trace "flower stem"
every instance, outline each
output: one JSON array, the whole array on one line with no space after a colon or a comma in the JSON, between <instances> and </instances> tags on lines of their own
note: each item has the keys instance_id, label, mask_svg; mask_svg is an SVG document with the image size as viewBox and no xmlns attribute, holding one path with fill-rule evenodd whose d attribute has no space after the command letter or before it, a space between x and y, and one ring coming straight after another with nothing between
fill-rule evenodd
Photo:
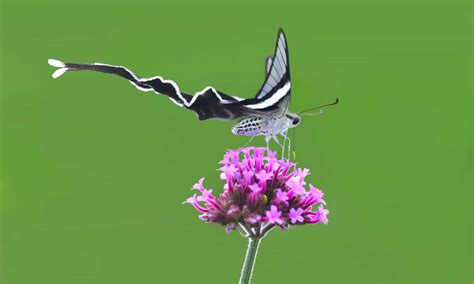
<instances>
[{"instance_id":1,"label":"flower stem","mask_svg":"<svg viewBox=\"0 0 474 284\"><path fill-rule=\"evenodd\" d=\"M245 259L242 270L241 275L239 282L239 284L246 284L250 283L251 278L257 254L259 243L261 238L257 237L253 237L255 238L248 238L249 241Z\"/></svg>"}]
</instances>

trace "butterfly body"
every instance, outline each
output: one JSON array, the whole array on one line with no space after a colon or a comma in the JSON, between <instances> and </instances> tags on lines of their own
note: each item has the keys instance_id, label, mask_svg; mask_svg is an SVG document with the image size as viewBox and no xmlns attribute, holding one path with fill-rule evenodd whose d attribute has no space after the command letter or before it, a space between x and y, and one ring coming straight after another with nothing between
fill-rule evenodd
<instances>
[{"instance_id":1,"label":"butterfly body","mask_svg":"<svg viewBox=\"0 0 474 284\"><path fill-rule=\"evenodd\" d=\"M272 137L279 135L286 132L290 128L296 127L299 123L299 118L296 114L288 113L281 117L251 117L243 119L236 124L232 129L232 133L236 135L249 136L258 136L260 135Z\"/></svg>"}]
</instances>

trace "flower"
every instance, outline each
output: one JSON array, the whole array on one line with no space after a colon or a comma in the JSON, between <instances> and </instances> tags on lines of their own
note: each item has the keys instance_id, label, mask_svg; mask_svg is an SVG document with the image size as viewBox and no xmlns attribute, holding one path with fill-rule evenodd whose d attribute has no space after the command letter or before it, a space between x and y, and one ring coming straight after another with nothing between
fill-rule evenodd
<instances>
[{"instance_id":1,"label":"flower","mask_svg":"<svg viewBox=\"0 0 474 284\"><path fill-rule=\"evenodd\" d=\"M279 187L276 191L276 196L274 200L274 204L275 203L285 202L289 200L288 194L280 189Z\"/></svg>"},{"instance_id":2,"label":"flower","mask_svg":"<svg viewBox=\"0 0 474 284\"><path fill-rule=\"evenodd\" d=\"M256 194L260 193L263 189L257 184L253 184L249 186L249 188L251 191L251 192Z\"/></svg>"},{"instance_id":3,"label":"flower","mask_svg":"<svg viewBox=\"0 0 474 284\"><path fill-rule=\"evenodd\" d=\"M282 219L280 218L282 214L277 208L275 205L272 205L270 210L265 213L269 223L272 224L276 224L274 223L281 225L284 223Z\"/></svg>"},{"instance_id":4,"label":"flower","mask_svg":"<svg viewBox=\"0 0 474 284\"><path fill-rule=\"evenodd\" d=\"M327 214L329 213L329 210L325 209L322 204L318 208L318 212L317 210L319 222L324 222L322 223L327 224L328 222Z\"/></svg>"},{"instance_id":5,"label":"flower","mask_svg":"<svg viewBox=\"0 0 474 284\"><path fill-rule=\"evenodd\" d=\"M304 220L304 218L300 215L304 212L303 209L299 208L298 207L296 211L294 208L291 208L289 212L288 217L290 218L290 222L293 224L297 222L303 222Z\"/></svg>"},{"instance_id":6,"label":"flower","mask_svg":"<svg viewBox=\"0 0 474 284\"><path fill-rule=\"evenodd\" d=\"M261 170L260 172L255 175L261 184L265 185L267 181L271 180L272 176L273 178L273 174L272 172L268 172L265 170Z\"/></svg>"},{"instance_id":7,"label":"flower","mask_svg":"<svg viewBox=\"0 0 474 284\"><path fill-rule=\"evenodd\" d=\"M224 191L221 195L213 195L213 191L204 187L202 178L192 187L199 192L184 202L190 204L197 210L202 213L199 218L207 222L222 224L228 232L240 227L248 233L261 237L276 225L285 230L290 225L297 225L321 223L327 224L329 211L325 208L324 193L309 183L307 191L305 178L310 174L310 170L297 168L295 163L285 159L276 159L276 153L265 148L249 147L228 151L221 162L221 179L225 180Z\"/></svg>"}]
</instances>

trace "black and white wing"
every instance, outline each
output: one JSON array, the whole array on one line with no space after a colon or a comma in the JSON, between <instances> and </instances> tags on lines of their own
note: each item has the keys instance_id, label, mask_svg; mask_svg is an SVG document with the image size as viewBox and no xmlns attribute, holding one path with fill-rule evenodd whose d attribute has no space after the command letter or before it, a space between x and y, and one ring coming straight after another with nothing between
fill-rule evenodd
<instances>
[{"instance_id":1,"label":"black and white wing","mask_svg":"<svg viewBox=\"0 0 474 284\"><path fill-rule=\"evenodd\" d=\"M288 57L286 40L283 31L279 30L276 50L269 66L269 71L266 77L265 82L255 98L249 99L244 99L237 97L230 96L211 87L207 87L193 96L189 94L181 92L177 84L173 81L164 79L160 76L156 76L149 78L141 78L125 67L98 63L89 64L75 63L68 63L53 59L49 59L48 62L51 66L58 68L53 74L53 78L57 78L67 72L86 70L112 74L126 79L141 91L150 91L167 96L171 100L177 105L196 112L200 120L213 119L235 119L252 116L262 116L271 117L284 115L287 111L290 95L290 87Z\"/></svg>"}]
</instances>

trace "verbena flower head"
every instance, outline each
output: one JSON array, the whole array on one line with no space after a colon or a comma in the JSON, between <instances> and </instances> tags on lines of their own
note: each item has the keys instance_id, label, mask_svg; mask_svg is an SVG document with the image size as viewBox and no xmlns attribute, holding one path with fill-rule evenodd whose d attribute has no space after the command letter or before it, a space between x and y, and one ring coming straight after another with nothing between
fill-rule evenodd
<instances>
[{"instance_id":1,"label":"verbena flower head","mask_svg":"<svg viewBox=\"0 0 474 284\"><path fill-rule=\"evenodd\" d=\"M266 226L278 226L285 229L290 225L315 224L321 222L327 225L328 221L327 215L329 211L324 207L326 203L323 198L323 192L312 185L306 183L305 179L311 172L307 169L297 168L295 163L285 159L278 160L275 153L264 148L249 147L236 150L230 150L224 155L224 159L220 163L221 179L225 180L224 192L218 196L214 196L211 189L206 189L203 185L204 177L192 187L199 192L185 201L202 213L199 218L206 221L223 225L229 233L239 225L257 232Z\"/></svg>"}]
</instances>

